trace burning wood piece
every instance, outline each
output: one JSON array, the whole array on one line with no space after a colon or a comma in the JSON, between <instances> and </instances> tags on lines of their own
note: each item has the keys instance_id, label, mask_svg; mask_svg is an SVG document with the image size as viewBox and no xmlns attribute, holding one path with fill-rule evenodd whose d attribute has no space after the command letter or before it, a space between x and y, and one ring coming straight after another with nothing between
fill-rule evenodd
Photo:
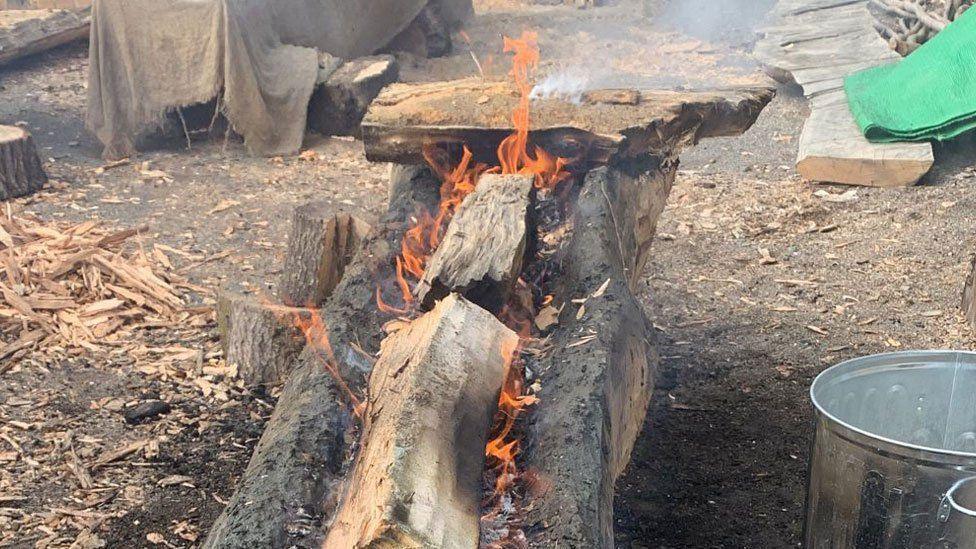
<instances>
[{"instance_id":1,"label":"burning wood piece","mask_svg":"<svg viewBox=\"0 0 976 549\"><path fill-rule=\"evenodd\" d=\"M324 543L326 547L477 547L479 538L479 508L487 435L506 369L519 338L489 313L453 293L438 303L434 309L383 341L380 358L370 375L368 404L362 443L343 502Z\"/></svg>"},{"instance_id":2,"label":"burning wood piece","mask_svg":"<svg viewBox=\"0 0 976 549\"><path fill-rule=\"evenodd\" d=\"M0 66L16 59L48 50L88 36L90 25L90 8L81 11L40 9L32 10L0 10Z\"/></svg>"},{"instance_id":3,"label":"burning wood piece","mask_svg":"<svg viewBox=\"0 0 976 549\"><path fill-rule=\"evenodd\" d=\"M244 295L224 289L218 293L216 309L219 334L227 363L237 365L238 376L251 386L262 385L276 385L284 381L305 345L305 339L296 324L300 321L309 322L313 311L305 308L291 307L264 302L258 298Z\"/></svg>"},{"instance_id":4,"label":"burning wood piece","mask_svg":"<svg viewBox=\"0 0 976 549\"><path fill-rule=\"evenodd\" d=\"M42 188L47 179L39 158L31 135L20 127L0 125L0 200L5 200L34 193Z\"/></svg>"},{"instance_id":5,"label":"burning wood piece","mask_svg":"<svg viewBox=\"0 0 976 549\"><path fill-rule=\"evenodd\" d=\"M579 164L600 165L627 158L637 158L647 154L671 154L684 145L697 143L701 138L739 134L749 128L760 111L773 98L773 90L765 87L709 92L637 91L589 92L592 99L578 105L559 99L543 99L532 102L530 142L556 156L572 159ZM369 160L417 164L424 161L424 148L432 144L457 148L467 145L478 161L495 162L498 144L513 132L511 115L520 98L513 84L506 82L487 82L480 79L465 79L456 81L415 84L396 84L386 87L373 102L362 124L366 155Z\"/></svg>"},{"instance_id":6,"label":"burning wood piece","mask_svg":"<svg viewBox=\"0 0 976 549\"><path fill-rule=\"evenodd\" d=\"M360 58L344 63L335 71L324 71L327 77L319 82L309 104L309 127L314 131L327 135L347 135L358 136L361 122L370 104L384 86L396 81L399 77L399 65L392 55L381 55Z\"/></svg>"},{"instance_id":7,"label":"burning wood piece","mask_svg":"<svg viewBox=\"0 0 976 549\"><path fill-rule=\"evenodd\" d=\"M532 176L487 174L481 177L476 188L460 205L416 289L416 294L425 307L451 292L461 293L471 300L491 310L495 310L505 303L509 292L520 274L525 254L527 237L527 219L533 180Z\"/></svg>"},{"instance_id":8,"label":"burning wood piece","mask_svg":"<svg viewBox=\"0 0 976 549\"><path fill-rule=\"evenodd\" d=\"M540 382L539 405L532 418L523 459L529 498L526 532L538 532L531 540L533 547L613 547L613 485L628 462L633 444L643 424L654 381L657 359L652 343L652 328L633 292L648 257L646 249L674 178L677 163L665 162L658 166L643 166L636 169L601 168L590 173L583 185L573 223L573 236L562 262L560 284L564 290L556 300L576 306L566 306L550 339L555 350L538 365Z\"/></svg>"},{"instance_id":9,"label":"burning wood piece","mask_svg":"<svg viewBox=\"0 0 976 549\"><path fill-rule=\"evenodd\" d=\"M328 331L324 342L307 345L297 360L247 469L238 484L237 491L215 523L204 546L210 549L237 549L241 547L320 547L321 523L333 514L349 444L346 438L353 413L343 404L348 402L333 373L326 368L322 358L322 344L330 344L337 357L338 375L354 394L361 394L365 379L372 367L372 361L357 349L378 349L380 337L377 328L390 317L378 311L375 302L377 281L394 280L391 266L398 244L410 217L419 208L433 208L437 200L439 183L428 168L398 167L391 172L389 210L364 239L360 250L346 268L342 279L318 312L322 324Z\"/></svg>"},{"instance_id":10,"label":"burning wood piece","mask_svg":"<svg viewBox=\"0 0 976 549\"><path fill-rule=\"evenodd\" d=\"M295 208L279 291L279 295L283 303L291 305L316 307L321 305L339 282L346 266L357 251L370 228L367 223L350 214L339 212L325 202L311 202Z\"/></svg>"}]
</instances>

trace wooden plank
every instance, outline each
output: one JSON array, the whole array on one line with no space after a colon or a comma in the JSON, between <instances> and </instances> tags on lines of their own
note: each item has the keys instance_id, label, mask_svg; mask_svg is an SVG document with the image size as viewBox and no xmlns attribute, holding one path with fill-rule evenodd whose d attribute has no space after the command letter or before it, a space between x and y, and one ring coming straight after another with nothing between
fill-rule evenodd
<instances>
[{"instance_id":1,"label":"wooden plank","mask_svg":"<svg viewBox=\"0 0 976 549\"><path fill-rule=\"evenodd\" d=\"M475 548L479 541L479 514L487 437L507 366L519 337L489 313L455 294L449 295L430 312L383 340L380 357L371 374L361 449L354 464L344 498L323 546L339 548L420 547Z\"/></svg>"},{"instance_id":2,"label":"wooden plank","mask_svg":"<svg viewBox=\"0 0 976 549\"><path fill-rule=\"evenodd\" d=\"M867 141L856 124L845 100L839 104L813 109L800 135L797 170L805 179L830 182L885 187L892 187L913 185L930 169L934 161L929 143L904 143L878 144Z\"/></svg>"},{"instance_id":3,"label":"wooden plank","mask_svg":"<svg viewBox=\"0 0 976 549\"><path fill-rule=\"evenodd\" d=\"M90 24L90 9L79 12L65 10L0 10L0 65L30 55L42 52L53 48L88 36Z\"/></svg>"},{"instance_id":4,"label":"wooden plank","mask_svg":"<svg viewBox=\"0 0 976 549\"><path fill-rule=\"evenodd\" d=\"M805 178L816 181L876 186L903 186L915 184L935 163L931 145L927 143L895 143L877 144L867 141L853 119L843 87L846 75L862 70L901 59L873 29L874 19L863 0L781 0L774 10L774 22L764 30L765 37L756 44L755 56L771 70L771 75L782 80L786 74L802 88L811 105L811 113L801 132L796 170Z\"/></svg>"},{"instance_id":5,"label":"wooden plank","mask_svg":"<svg viewBox=\"0 0 976 549\"><path fill-rule=\"evenodd\" d=\"M588 101L578 105L557 98L533 101L530 141L553 154L582 164L601 165L623 158L634 158L649 154L671 153L702 138L740 134L750 127L758 114L772 97L772 90L765 88L741 88L698 92L680 91L631 90L639 97L636 103L625 104L607 94L594 95L611 101ZM498 144L514 130L510 116L520 100L515 85L507 81L487 82L477 77L458 81L412 84L394 84L386 87L372 104L362 124L363 140L367 158L373 162L424 163L423 150L433 144L445 147L468 146L478 161L496 160Z\"/></svg>"}]
</instances>

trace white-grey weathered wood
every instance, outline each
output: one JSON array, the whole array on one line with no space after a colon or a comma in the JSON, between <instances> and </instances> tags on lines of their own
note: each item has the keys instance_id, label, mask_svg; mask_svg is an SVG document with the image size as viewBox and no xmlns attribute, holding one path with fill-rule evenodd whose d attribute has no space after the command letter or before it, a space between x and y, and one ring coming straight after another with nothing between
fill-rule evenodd
<instances>
[{"instance_id":1,"label":"white-grey weathered wood","mask_svg":"<svg viewBox=\"0 0 976 549\"><path fill-rule=\"evenodd\" d=\"M90 9L81 11L41 9L37 10L0 10L0 65L30 55L42 52L53 48L88 36L90 25Z\"/></svg>"}]
</instances>

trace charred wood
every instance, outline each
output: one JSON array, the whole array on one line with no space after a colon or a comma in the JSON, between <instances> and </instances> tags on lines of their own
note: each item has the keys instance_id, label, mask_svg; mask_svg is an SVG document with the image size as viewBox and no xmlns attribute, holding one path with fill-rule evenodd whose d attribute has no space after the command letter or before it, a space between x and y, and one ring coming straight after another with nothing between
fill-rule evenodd
<instances>
[{"instance_id":1,"label":"charred wood","mask_svg":"<svg viewBox=\"0 0 976 549\"><path fill-rule=\"evenodd\" d=\"M459 206L416 289L417 296L426 307L451 292L457 292L489 310L496 310L504 304L521 271L526 250L529 206L533 180L531 176L486 174L481 177L476 188Z\"/></svg>"}]
</instances>

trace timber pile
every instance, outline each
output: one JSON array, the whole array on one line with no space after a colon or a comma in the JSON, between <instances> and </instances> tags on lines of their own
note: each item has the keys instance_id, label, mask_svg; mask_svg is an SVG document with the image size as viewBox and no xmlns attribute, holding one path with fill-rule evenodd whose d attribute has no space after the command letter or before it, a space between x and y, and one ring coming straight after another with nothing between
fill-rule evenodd
<instances>
[{"instance_id":1,"label":"timber pile","mask_svg":"<svg viewBox=\"0 0 976 549\"><path fill-rule=\"evenodd\" d=\"M78 11L58 9L20 10L0 10L0 66L21 58L48 50L58 46L84 38L88 36L91 20L90 16L91 10L88 8Z\"/></svg>"},{"instance_id":2,"label":"timber pile","mask_svg":"<svg viewBox=\"0 0 976 549\"><path fill-rule=\"evenodd\" d=\"M190 323L196 317L209 317L209 308L191 308L186 305L179 287L191 287L181 276L163 267L170 264L158 247L153 248L152 257L141 249L131 252L121 251L122 244L145 229L108 230L95 220L72 225L46 223L33 217L12 215L9 207L0 221L0 330L10 342L0 349L0 370L5 370L29 353L31 348L57 346L73 351L97 351L105 344L123 343L138 326L161 322Z\"/></svg>"},{"instance_id":3,"label":"timber pile","mask_svg":"<svg viewBox=\"0 0 976 549\"><path fill-rule=\"evenodd\" d=\"M764 37L756 45L754 53L761 62L772 69L772 75L782 80L791 80L801 86L810 103L811 113L801 133L796 169L806 180L886 187L913 185L930 169L935 160L929 143L869 143L853 119L843 87L844 77L854 72L898 60L899 56L890 50L874 29L875 19L867 10L867 0L780 0L771 14L773 23L763 30Z\"/></svg>"},{"instance_id":4,"label":"timber pile","mask_svg":"<svg viewBox=\"0 0 976 549\"><path fill-rule=\"evenodd\" d=\"M276 408L235 493L203 544L207 549L247 547L473 547L485 539L477 509L484 487L485 442L498 399L507 357L517 338L490 314L503 295L522 296L529 278L542 285L552 301L534 318L547 342L519 355L530 364L541 402L526 430L525 466L539 481L529 487L524 516L512 517L510 506L501 508L495 525L523 529L531 547L613 547L613 484L627 463L652 393L656 361L650 325L634 295L677 168L677 149L702 137L745 131L772 96L771 90L742 90L713 94L641 94L637 106L626 101L602 104L604 118L627 119L635 112L615 113L614 109L646 109L615 142L595 125L571 125L568 114L558 123L563 135L611 144L583 157L582 165L597 166L566 197L579 197L555 226L526 180L486 177L460 205L427 268L445 296L426 313L396 319L378 309L375 298L401 296L394 267L404 233L419 210L437 211L440 183L429 168L397 164L391 173L389 211L369 231L335 287L303 329L307 344L292 366ZM452 116L478 122L459 127L435 113L440 123L428 125L422 106L401 111L407 121L395 122L382 104L371 109L373 151L405 162L418 156L427 130L435 143L468 135L472 148L493 148L509 129L507 116L496 129L472 111L465 116L462 93ZM555 134L535 131L529 138L566 147ZM473 303L457 291L476 297L494 296L488 303ZM403 136L411 136L405 146L391 145ZM488 99L508 102L507 92Z\"/></svg>"},{"instance_id":5,"label":"timber pile","mask_svg":"<svg viewBox=\"0 0 976 549\"><path fill-rule=\"evenodd\" d=\"M30 194L40 190L47 181L47 177L43 169L32 138L28 132L17 126L0 125L0 200L5 200Z\"/></svg>"},{"instance_id":6,"label":"timber pile","mask_svg":"<svg viewBox=\"0 0 976 549\"><path fill-rule=\"evenodd\" d=\"M889 42L889 46L903 56L907 56L943 29L972 6L972 0L869 0L870 5L877 8L888 16L879 18L875 25L876 30Z\"/></svg>"}]
</instances>

